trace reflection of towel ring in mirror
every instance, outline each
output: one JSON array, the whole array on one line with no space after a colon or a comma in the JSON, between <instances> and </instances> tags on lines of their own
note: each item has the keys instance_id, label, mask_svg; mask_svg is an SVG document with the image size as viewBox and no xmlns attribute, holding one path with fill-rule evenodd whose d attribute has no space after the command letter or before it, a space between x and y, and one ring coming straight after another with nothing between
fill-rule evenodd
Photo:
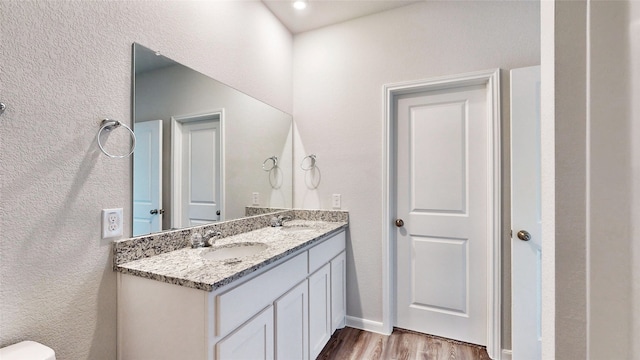
<instances>
[{"instance_id":1,"label":"reflection of towel ring in mirror","mask_svg":"<svg viewBox=\"0 0 640 360\"><path fill-rule=\"evenodd\" d=\"M106 155L112 158L123 158L128 157L134 152L136 144L136 137L132 129L128 126L120 121L108 119L102 119L101 126L98 132L97 139L98 145L101 151ZM130 132L132 143L130 151L124 155L114 155L107 152L104 148L101 142L101 136L103 131L109 132L120 126L122 126Z\"/></svg>"},{"instance_id":2,"label":"reflection of towel ring in mirror","mask_svg":"<svg viewBox=\"0 0 640 360\"><path fill-rule=\"evenodd\" d=\"M277 156L273 156L268 158L263 162L262 167L262 169L267 172L268 172L274 169L275 168L277 168L278 162L278 158ZM266 164L270 161L274 162L273 163L272 166L268 167L267 168L268 164Z\"/></svg>"},{"instance_id":3,"label":"reflection of towel ring in mirror","mask_svg":"<svg viewBox=\"0 0 640 360\"><path fill-rule=\"evenodd\" d=\"M316 167L316 160L317 158L315 154L311 154L307 156L302 159L300 166L302 170L307 171L311 170ZM305 160L308 159L309 159L309 166L307 167L304 166Z\"/></svg>"},{"instance_id":4,"label":"reflection of towel ring in mirror","mask_svg":"<svg viewBox=\"0 0 640 360\"><path fill-rule=\"evenodd\" d=\"M281 188L283 180L283 176L282 171L279 167L274 167L269 173L269 183L272 189L277 190Z\"/></svg>"}]
</instances>

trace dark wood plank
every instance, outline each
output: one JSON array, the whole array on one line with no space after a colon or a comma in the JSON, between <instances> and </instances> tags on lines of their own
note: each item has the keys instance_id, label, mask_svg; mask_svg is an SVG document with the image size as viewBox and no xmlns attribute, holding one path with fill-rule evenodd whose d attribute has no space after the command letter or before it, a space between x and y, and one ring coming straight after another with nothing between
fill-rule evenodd
<instances>
[{"instance_id":1,"label":"dark wood plank","mask_svg":"<svg viewBox=\"0 0 640 360\"><path fill-rule=\"evenodd\" d=\"M352 328L345 327L334 334L317 359L324 360L414 360L489 360L485 347L481 346L419 333L407 330L396 328L390 336L386 336Z\"/></svg>"}]
</instances>

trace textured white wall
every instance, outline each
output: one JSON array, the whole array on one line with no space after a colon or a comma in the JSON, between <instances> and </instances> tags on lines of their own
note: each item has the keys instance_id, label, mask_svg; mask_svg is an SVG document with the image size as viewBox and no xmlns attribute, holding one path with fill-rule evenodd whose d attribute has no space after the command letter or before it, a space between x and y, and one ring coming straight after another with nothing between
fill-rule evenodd
<instances>
[{"instance_id":1,"label":"textured white wall","mask_svg":"<svg viewBox=\"0 0 640 360\"><path fill-rule=\"evenodd\" d=\"M556 1L555 10L554 54L555 96L554 102L555 172L554 184L555 188L555 269L555 355L557 359L574 358L587 359L586 336L587 306L586 302L587 292L586 242L587 232L586 196L587 192L586 176L587 166L586 162L587 132L586 126L587 108L587 60L587 1Z\"/></svg>"},{"instance_id":2,"label":"textured white wall","mask_svg":"<svg viewBox=\"0 0 640 360\"><path fill-rule=\"evenodd\" d=\"M588 326L589 358L594 359L626 359L639 358L640 354L632 352L631 345L639 339L632 337L632 289L633 237L632 233L634 214L632 210L633 197L640 189L640 179L632 180L633 164L638 162L638 152L633 151L633 142L639 139L637 131L638 123L632 116L632 105L638 101L638 97L631 97L632 73L640 64L632 65L633 35L630 31L629 7L633 1L617 1L613 2L591 1L589 15L589 40L588 99L589 103L587 160L588 164L588 195L587 214L589 223L588 230ZM635 221L640 220L636 210Z\"/></svg>"},{"instance_id":3,"label":"textured white wall","mask_svg":"<svg viewBox=\"0 0 640 360\"><path fill-rule=\"evenodd\" d=\"M637 296L638 266L638 194L640 190L637 140L640 128L637 111L638 61L637 50L639 11L634 1L603 2L599 1L554 2L543 5L543 114L543 143L553 146L550 159L543 156L543 168L550 182L542 185L554 199L544 199L546 213L543 217L543 227L554 234L544 239L543 290L543 358L638 359L638 300Z\"/></svg>"},{"instance_id":4,"label":"textured white wall","mask_svg":"<svg viewBox=\"0 0 640 360\"><path fill-rule=\"evenodd\" d=\"M631 297L632 309L630 339L640 339L640 221L636 220L640 218L640 140L640 101L631 101L631 172L632 185L631 216L631 240L631 249L632 255L631 276L632 292ZM629 1L630 11L629 23L630 27L629 36L631 87L630 99L640 99L640 2ZM632 347L629 351L635 356L634 360L640 360L640 341L632 341Z\"/></svg>"},{"instance_id":5,"label":"textured white wall","mask_svg":"<svg viewBox=\"0 0 640 360\"><path fill-rule=\"evenodd\" d=\"M539 64L540 58L539 2L470 1L440 2L419 3L294 36L294 119L299 137L295 145L295 165L307 154L316 152L321 176L317 190L310 186L309 175L298 170L294 180L295 194L294 203L297 207L314 208L331 208L331 194L342 193L342 206L350 212L350 238L348 252L348 315L373 321L382 321L382 233L382 169L383 84L496 68L502 68L503 173L504 245L505 335L503 340L506 347L510 347L509 286L509 205L509 149L508 69Z\"/></svg>"},{"instance_id":6,"label":"textured white wall","mask_svg":"<svg viewBox=\"0 0 640 360\"><path fill-rule=\"evenodd\" d=\"M131 43L135 41L160 50L168 56L288 112L292 112L292 36L260 2L151 1L47 2L10 1L2 0L0 4L0 65L1 69L0 100L9 106L0 120L0 347L25 339L38 341L54 348L59 359L115 359L116 335L116 298L115 275L111 269L111 243L100 239L100 209L123 206L126 218L130 216L131 188L131 159L110 159L99 152L95 140L99 120L104 116L130 122ZM108 141L115 151L128 149L127 139L114 136ZM125 234L130 234L130 223L126 223Z\"/></svg>"}]
</instances>

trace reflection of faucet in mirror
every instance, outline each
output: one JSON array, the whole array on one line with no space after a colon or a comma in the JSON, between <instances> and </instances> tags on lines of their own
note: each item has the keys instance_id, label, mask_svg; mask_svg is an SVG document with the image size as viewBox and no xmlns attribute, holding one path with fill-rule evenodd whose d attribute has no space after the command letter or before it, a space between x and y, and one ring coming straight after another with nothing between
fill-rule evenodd
<instances>
[{"instance_id":1,"label":"reflection of faucet in mirror","mask_svg":"<svg viewBox=\"0 0 640 360\"><path fill-rule=\"evenodd\" d=\"M138 138L138 149L134 154L133 185L133 236L243 217L247 205L252 204L252 193L261 193L261 206L279 208L292 208L292 116L285 113L138 44L134 44L133 104L134 130ZM278 187L273 187L265 178L261 169L253 164L263 162L265 153L277 157ZM151 209L165 209L165 214L151 213ZM196 163L200 164L191 168L187 165Z\"/></svg>"}]
</instances>

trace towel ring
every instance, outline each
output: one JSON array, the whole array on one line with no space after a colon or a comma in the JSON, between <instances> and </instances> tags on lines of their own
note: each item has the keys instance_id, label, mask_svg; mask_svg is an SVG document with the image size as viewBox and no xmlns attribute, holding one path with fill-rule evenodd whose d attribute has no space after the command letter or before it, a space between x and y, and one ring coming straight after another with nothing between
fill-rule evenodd
<instances>
[{"instance_id":1,"label":"towel ring","mask_svg":"<svg viewBox=\"0 0 640 360\"><path fill-rule=\"evenodd\" d=\"M316 167L316 162L317 158L315 154L310 154L302 159L300 166L302 170L307 171L311 170ZM310 166L306 167L304 165L306 159L309 159L309 165Z\"/></svg>"},{"instance_id":2,"label":"towel ring","mask_svg":"<svg viewBox=\"0 0 640 360\"><path fill-rule=\"evenodd\" d=\"M271 171L272 170L277 167L278 161L278 157L276 156L271 156L264 161L262 165L262 169L267 172ZM270 161L274 162L273 163L271 167L267 168L267 162L269 162Z\"/></svg>"},{"instance_id":3,"label":"towel ring","mask_svg":"<svg viewBox=\"0 0 640 360\"><path fill-rule=\"evenodd\" d=\"M97 139L98 145L100 149L103 153L109 157L114 158L122 158L129 157L134 152L136 145L136 137L133 131L130 127L123 123L119 121L110 119L102 119L101 126L98 132ZM130 150L127 154L123 155L114 155L107 152L104 148L101 142L101 136L103 131L109 132L120 126L123 127L129 131L132 141L132 145Z\"/></svg>"}]
</instances>

